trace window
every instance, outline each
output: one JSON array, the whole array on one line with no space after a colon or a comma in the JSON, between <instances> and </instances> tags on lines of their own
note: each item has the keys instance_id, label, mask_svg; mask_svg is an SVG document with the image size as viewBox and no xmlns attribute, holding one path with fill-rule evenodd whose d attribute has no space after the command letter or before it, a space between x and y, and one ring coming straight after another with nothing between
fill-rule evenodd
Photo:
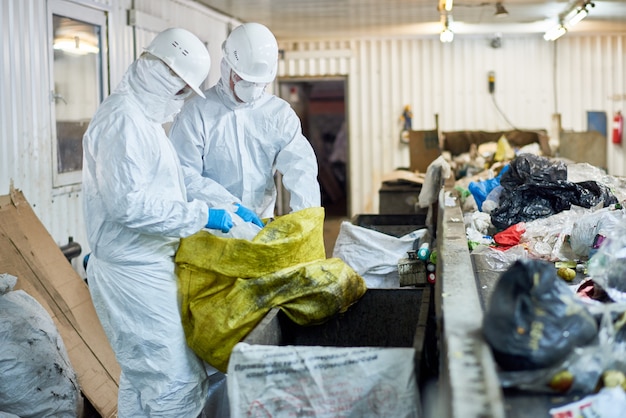
<instances>
[{"instance_id":1,"label":"window","mask_svg":"<svg viewBox=\"0 0 626 418\"><path fill-rule=\"evenodd\" d=\"M51 65L51 103L53 127L53 187L60 187L80 183L82 179L82 138L92 117L103 98L107 87L105 43L106 12L62 0L51 0L49 4Z\"/></svg>"}]
</instances>

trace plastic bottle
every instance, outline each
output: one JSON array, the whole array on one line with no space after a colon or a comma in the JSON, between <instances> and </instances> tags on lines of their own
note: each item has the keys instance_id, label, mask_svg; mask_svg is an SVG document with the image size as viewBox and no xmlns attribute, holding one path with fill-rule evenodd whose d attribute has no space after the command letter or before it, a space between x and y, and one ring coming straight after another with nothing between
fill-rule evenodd
<instances>
[{"instance_id":1,"label":"plastic bottle","mask_svg":"<svg viewBox=\"0 0 626 418\"><path fill-rule=\"evenodd\" d=\"M429 259L431 252L430 248L431 244L431 234L427 229L422 237L418 239L416 243L415 242L417 248L414 247L417 253L417 257L422 261L426 261Z\"/></svg>"},{"instance_id":2,"label":"plastic bottle","mask_svg":"<svg viewBox=\"0 0 626 418\"><path fill-rule=\"evenodd\" d=\"M418 247L417 255L420 260L426 261L429 259L430 255L430 243L426 242L421 244L419 248Z\"/></svg>"}]
</instances>

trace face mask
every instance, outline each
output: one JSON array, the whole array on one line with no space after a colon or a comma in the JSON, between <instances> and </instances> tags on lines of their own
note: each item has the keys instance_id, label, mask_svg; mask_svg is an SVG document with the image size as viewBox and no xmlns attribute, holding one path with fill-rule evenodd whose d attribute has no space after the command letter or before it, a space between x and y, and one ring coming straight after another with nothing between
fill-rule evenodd
<instances>
[{"instance_id":1,"label":"face mask","mask_svg":"<svg viewBox=\"0 0 626 418\"><path fill-rule=\"evenodd\" d=\"M267 85L265 84L250 82L244 80L240 80L234 83L234 91L237 97L242 101L247 103L252 102L259 99L263 94Z\"/></svg>"},{"instance_id":2,"label":"face mask","mask_svg":"<svg viewBox=\"0 0 626 418\"><path fill-rule=\"evenodd\" d=\"M137 77L136 82L142 83L142 88L153 94L156 94L163 97L173 96L182 90L185 91L187 84L168 67L163 61L148 54L137 60L137 68L136 66Z\"/></svg>"},{"instance_id":3,"label":"face mask","mask_svg":"<svg viewBox=\"0 0 626 418\"><path fill-rule=\"evenodd\" d=\"M190 86L186 85L185 87L178 92L175 96L175 100L185 100L190 97L193 93L193 91Z\"/></svg>"},{"instance_id":4,"label":"face mask","mask_svg":"<svg viewBox=\"0 0 626 418\"><path fill-rule=\"evenodd\" d=\"M184 94L186 83L179 77L171 73L169 67L160 60L147 55L135 61L127 73L128 79L128 84L135 93L142 98L142 104L145 108L144 111L149 119L159 123L170 122L179 111L184 103L184 98L185 94L177 95L182 89Z\"/></svg>"},{"instance_id":5,"label":"face mask","mask_svg":"<svg viewBox=\"0 0 626 418\"><path fill-rule=\"evenodd\" d=\"M180 111L185 102L184 99L173 99L168 101L164 109L163 120L164 118L164 123L173 121L174 116L176 116Z\"/></svg>"},{"instance_id":6,"label":"face mask","mask_svg":"<svg viewBox=\"0 0 626 418\"><path fill-rule=\"evenodd\" d=\"M242 104L236 99L235 95L230 86L231 74L231 69L230 67L224 58L222 58L220 68L221 76L220 80L217 85L217 89L221 92L222 96L229 104L231 106L237 107Z\"/></svg>"}]
</instances>

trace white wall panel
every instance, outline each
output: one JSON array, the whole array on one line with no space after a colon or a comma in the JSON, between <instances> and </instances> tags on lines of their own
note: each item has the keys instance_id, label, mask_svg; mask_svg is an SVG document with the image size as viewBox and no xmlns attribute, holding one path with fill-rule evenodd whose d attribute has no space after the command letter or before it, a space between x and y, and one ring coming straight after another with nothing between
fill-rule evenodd
<instances>
[{"instance_id":1,"label":"white wall panel","mask_svg":"<svg viewBox=\"0 0 626 418\"><path fill-rule=\"evenodd\" d=\"M22 190L31 203L39 207L39 216L50 218L49 211L50 203L43 190L51 190L51 151L49 138L50 134L50 115L47 104L49 100L48 62L46 45L47 31L46 15L39 13L40 9L46 10L46 6L44 0L9 0L3 3L1 11L2 51L0 58L3 71L0 93L1 136L0 193L8 194L11 181L18 188Z\"/></svg>"},{"instance_id":2,"label":"white wall panel","mask_svg":"<svg viewBox=\"0 0 626 418\"><path fill-rule=\"evenodd\" d=\"M626 109L626 35L608 35L606 36L578 36L564 37L559 40L556 56L558 103L558 110L562 115L561 123L564 129L578 131L586 130L586 111L605 111L609 120L607 145L608 167L610 173L622 176L626 175L626 163L622 146L612 144L610 136L612 117L619 109L623 114Z\"/></svg>"},{"instance_id":3,"label":"white wall panel","mask_svg":"<svg viewBox=\"0 0 626 418\"><path fill-rule=\"evenodd\" d=\"M119 0L115 1L111 0L113 3L110 7L108 15L109 33L108 43L109 53L109 87L110 91L114 90L121 80L127 68L134 59L135 55L134 46L134 39L133 28L127 25L127 11L131 6L133 0Z\"/></svg>"},{"instance_id":4,"label":"white wall panel","mask_svg":"<svg viewBox=\"0 0 626 418\"><path fill-rule=\"evenodd\" d=\"M345 75L348 81L350 215L378 212L378 193L383 175L398 167L406 167L409 163L409 148L400 142L400 118L404 105L411 105L413 113L413 130L435 129L435 115L439 115L439 126L442 131L475 130L543 129L550 131L553 113L561 113L563 128L586 131L586 110L605 111L610 121L614 112L623 107L626 96L625 35L567 36L554 43L545 42L540 35L510 35L502 38L502 47L495 49L490 45L490 36L458 37L450 44L441 44L437 38L363 39L331 43L287 41L280 43L286 54L279 67L279 76L286 77ZM610 158L609 170L611 174L624 175L624 164L621 147L607 144ZM337 66L339 73L326 72L333 64L332 50L339 47L350 49L349 64ZM488 93L488 71L496 72L495 94ZM291 51L301 54L306 51L316 58L292 57Z\"/></svg>"}]
</instances>

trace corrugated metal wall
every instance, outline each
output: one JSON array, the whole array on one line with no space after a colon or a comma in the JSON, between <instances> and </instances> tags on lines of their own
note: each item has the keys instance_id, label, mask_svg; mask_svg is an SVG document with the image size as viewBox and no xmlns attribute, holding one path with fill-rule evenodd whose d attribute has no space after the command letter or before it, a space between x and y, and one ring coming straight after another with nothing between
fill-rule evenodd
<instances>
[{"instance_id":1,"label":"corrugated metal wall","mask_svg":"<svg viewBox=\"0 0 626 418\"><path fill-rule=\"evenodd\" d=\"M587 129L587 111L606 111L608 120L607 161L609 174L622 176L626 175L626 156L621 145L611 144L612 117L618 109L623 115L626 110L626 35L621 35L589 36L567 36L559 39L556 54L556 72L557 110L561 115L561 123L564 130L583 131Z\"/></svg>"},{"instance_id":2,"label":"corrugated metal wall","mask_svg":"<svg viewBox=\"0 0 626 418\"><path fill-rule=\"evenodd\" d=\"M551 132L553 113L561 113L563 129L586 130L586 110L605 111L610 120L615 111L623 108L626 76L624 35L567 36L554 43L545 42L540 35L503 36L501 48L493 48L488 36L456 37L452 44L441 44L437 38L403 39L370 39L330 42L280 42L286 55L279 68L279 77L326 76L344 75L348 77L350 214L378 213L378 193L383 175L410 163L408 146L400 142L400 116L405 104L411 105L413 113L413 130L427 130L435 128L435 114L441 131L474 130L494 131L514 129L544 129ZM611 174L624 175L624 161L620 146L607 145L611 162L609 166ZM495 94L488 93L488 74L492 70L496 78Z\"/></svg>"},{"instance_id":3,"label":"corrugated metal wall","mask_svg":"<svg viewBox=\"0 0 626 418\"><path fill-rule=\"evenodd\" d=\"M0 135L2 139L0 154L0 192L6 195L9 191L9 184L12 180L16 186L23 189L27 198L39 204L44 204L35 184L31 185L31 179L48 179L47 183L51 183L50 162L51 153L47 139L50 134L50 116L47 104L49 88L48 75L48 61L46 45L47 33L46 15L39 12L43 7L45 11L45 2L41 0L10 0L3 3L0 13L0 29L3 41L0 57L0 64L3 69L3 76L0 82Z\"/></svg>"}]
</instances>

